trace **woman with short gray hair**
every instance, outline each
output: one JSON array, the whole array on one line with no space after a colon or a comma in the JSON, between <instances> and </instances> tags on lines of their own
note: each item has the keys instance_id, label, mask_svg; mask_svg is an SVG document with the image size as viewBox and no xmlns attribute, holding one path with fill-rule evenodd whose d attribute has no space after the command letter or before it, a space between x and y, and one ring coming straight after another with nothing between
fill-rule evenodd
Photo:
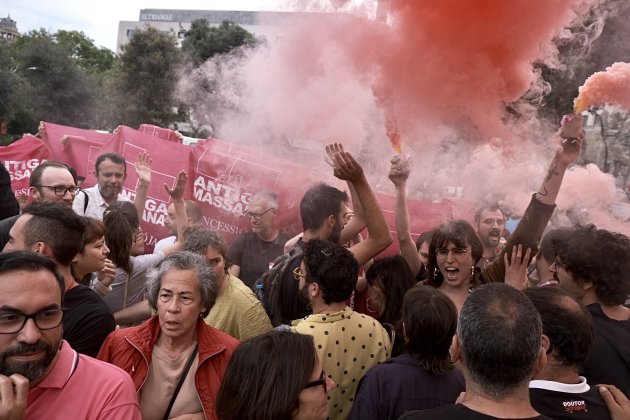
<instances>
[{"instance_id":1,"label":"woman with short gray hair","mask_svg":"<svg viewBox=\"0 0 630 420\"><path fill-rule=\"evenodd\" d=\"M158 419L188 415L194 419L215 419L214 404L228 362L239 343L236 339L205 323L203 319L214 305L217 294L217 282L215 274L203 256L189 252L178 252L167 257L148 274L148 303L158 313L139 326L117 330L109 335L97 357L121 368L131 376L137 391L143 419Z\"/></svg>"},{"instance_id":2,"label":"woman with short gray hair","mask_svg":"<svg viewBox=\"0 0 630 420\"><path fill-rule=\"evenodd\" d=\"M152 309L157 312L157 303L161 285L162 279L166 273L172 270L192 270L196 272L199 285L201 303L207 310L202 314L205 318L215 302L217 295L217 280L214 272L211 267L207 263L206 259L200 255L187 251L183 251L172 255L164 260L147 274L147 298Z\"/></svg>"}]
</instances>

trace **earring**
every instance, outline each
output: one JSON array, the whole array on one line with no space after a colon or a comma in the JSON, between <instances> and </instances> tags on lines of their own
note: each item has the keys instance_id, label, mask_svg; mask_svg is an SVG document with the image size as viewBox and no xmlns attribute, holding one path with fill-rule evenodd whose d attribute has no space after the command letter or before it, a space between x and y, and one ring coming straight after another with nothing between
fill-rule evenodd
<instances>
[{"instance_id":1,"label":"earring","mask_svg":"<svg viewBox=\"0 0 630 420\"><path fill-rule=\"evenodd\" d=\"M437 265L434 269L434 271L433 275L434 279L437 278L437 277L439 273L439 272Z\"/></svg>"},{"instance_id":2,"label":"earring","mask_svg":"<svg viewBox=\"0 0 630 420\"><path fill-rule=\"evenodd\" d=\"M474 277L475 273L475 265L472 265L471 270L471 281Z\"/></svg>"}]
</instances>

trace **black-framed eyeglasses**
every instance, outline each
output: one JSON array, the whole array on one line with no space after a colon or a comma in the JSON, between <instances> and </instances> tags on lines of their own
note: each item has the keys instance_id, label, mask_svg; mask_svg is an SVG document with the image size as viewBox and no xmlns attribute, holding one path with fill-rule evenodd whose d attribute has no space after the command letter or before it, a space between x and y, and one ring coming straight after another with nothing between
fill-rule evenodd
<instances>
[{"instance_id":1,"label":"black-framed eyeglasses","mask_svg":"<svg viewBox=\"0 0 630 420\"><path fill-rule=\"evenodd\" d=\"M301 270L300 266L299 266L295 268L292 273L295 280L298 281L303 277L305 278L307 276L301 272Z\"/></svg>"},{"instance_id":2,"label":"black-framed eyeglasses","mask_svg":"<svg viewBox=\"0 0 630 420\"><path fill-rule=\"evenodd\" d=\"M446 259L449 253L452 252L455 260L460 261L465 258L468 248L462 248L456 247L458 248L450 248L452 249L444 248L436 248L436 258L442 260Z\"/></svg>"},{"instance_id":3,"label":"black-framed eyeglasses","mask_svg":"<svg viewBox=\"0 0 630 420\"><path fill-rule=\"evenodd\" d=\"M322 370L320 377L318 380L312 381L306 384L303 389L311 388L312 387L323 386L324 391L327 392L326 380L326 376L324 371Z\"/></svg>"},{"instance_id":4,"label":"black-framed eyeglasses","mask_svg":"<svg viewBox=\"0 0 630 420\"><path fill-rule=\"evenodd\" d=\"M20 332L24 327L26 323L29 319L32 319L39 330L48 330L53 329L59 326L63 319L63 314L68 308L53 308L51 309L45 309L33 314L26 314L19 312L12 312L8 311L0 312L0 334L14 334Z\"/></svg>"},{"instance_id":5,"label":"black-framed eyeglasses","mask_svg":"<svg viewBox=\"0 0 630 420\"><path fill-rule=\"evenodd\" d=\"M63 197L68 191L71 195L75 196L81 190L80 187L74 186L70 187L60 186L58 186L36 185L35 187L46 188L53 190L55 195Z\"/></svg>"},{"instance_id":6,"label":"black-framed eyeglasses","mask_svg":"<svg viewBox=\"0 0 630 420\"><path fill-rule=\"evenodd\" d=\"M261 213L256 213L249 211L245 211L244 214L247 217L253 218L255 220L261 220L264 215L269 212L273 210L275 210L275 208L270 208L265 211Z\"/></svg>"}]
</instances>

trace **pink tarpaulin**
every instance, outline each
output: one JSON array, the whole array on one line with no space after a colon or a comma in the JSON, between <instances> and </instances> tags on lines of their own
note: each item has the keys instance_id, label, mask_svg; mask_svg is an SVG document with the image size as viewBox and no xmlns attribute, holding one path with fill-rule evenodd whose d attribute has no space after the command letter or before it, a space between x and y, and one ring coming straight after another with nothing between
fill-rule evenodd
<instances>
[{"instance_id":1,"label":"pink tarpaulin","mask_svg":"<svg viewBox=\"0 0 630 420\"><path fill-rule=\"evenodd\" d=\"M154 125L146 124L141 124L138 130L144 134L155 137L170 141L177 143L182 143L183 137L181 134L176 131L159 127Z\"/></svg>"},{"instance_id":2,"label":"pink tarpaulin","mask_svg":"<svg viewBox=\"0 0 630 420\"><path fill-rule=\"evenodd\" d=\"M111 138L113 134L109 133L97 132L97 131L71 127L45 122L40 122L39 131L38 135L49 147L54 160L64 161L64 146L62 141L65 136L72 136L83 139L102 144L107 143Z\"/></svg>"}]
</instances>

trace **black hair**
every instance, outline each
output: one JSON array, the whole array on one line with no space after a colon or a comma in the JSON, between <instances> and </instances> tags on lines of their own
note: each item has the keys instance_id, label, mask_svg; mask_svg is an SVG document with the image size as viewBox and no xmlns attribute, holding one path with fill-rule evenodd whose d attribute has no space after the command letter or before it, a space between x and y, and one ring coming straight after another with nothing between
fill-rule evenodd
<instances>
[{"instance_id":1,"label":"black hair","mask_svg":"<svg viewBox=\"0 0 630 420\"><path fill-rule=\"evenodd\" d=\"M446 247L448 242L452 242L456 247L462 248L466 248L470 247L474 265L476 265L483 255L483 247L477 234L469 223L463 220L455 220L446 222L434 229L429 248L429 258L427 264L427 268L429 277L426 284L436 287L440 287L444 280L441 272L438 267L437 260L437 248ZM473 281L479 283L479 274L476 269Z\"/></svg>"},{"instance_id":2,"label":"black hair","mask_svg":"<svg viewBox=\"0 0 630 420\"><path fill-rule=\"evenodd\" d=\"M435 374L445 374L451 371L454 367L449 355L450 346L457 327L457 310L451 300L440 291L432 287L417 284L406 292L402 305L402 319L404 323L406 342L405 350L415 358L423 369Z\"/></svg>"},{"instance_id":3,"label":"black hair","mask_svg":"<svg viewBox=\"0 0 630 420\"><path fill-rule=\"evenodd\" d=\"M594 333L592 319L589 312L564 291L555 287L540 287L523 290L525 294L532 302L542 318L543 332L549 339L554 356L562 364L568 366L575 366L580 370L588 358L594 345Z\"/></svg>"},{"instance_id":4,"label":"black hair","mask_svg":"<svg viewBox=\"0 0 630 420\"><path fill-rule=\"evenodd\" d=\"M340 212L342 208L349 200L347 193L339 190L323 183L317 183L307 190L300 203L300 212L304 230L317 229L322 226L327 217L331 215L336 215Z\"/></svg>"},{"instance_id":5,"label":"black hair","mask_svg":"<svg viewBox=\"0 0 630 420\"><path fill-rule=\"evenodd\" d=\"M243 341L231 356L216 399L216 415L223 420L291 420L299 408L299 394L310 381L317 362L317 357L312 336L286 331L272 331Z\"/></svg>"},{"instance_id":6,"label":"black hair","mask_svg":"<svg viewBox=\"0 0 630 420\"><path fill-rule=\"evenodd\" d=\"M40 202L31 204L23 209L23 214L32 216L24 225L23 231L24 245L30 247L38 242L43 242L49 247L56 262L62 266L70 266L73 259L84 247L84 234L86 227L86 222L70 208L65 205L57 203Z\"/></svg>"},{"instance_id":7,"label":"black hair","mask_svg":"<svg viewBox=\"0 0 630 420\"><path fill-rule=\"evenodd\" d=\"M516 388L525 384L530 380L541 350L542 332L542 322L537 310L524 293L504 283L489 283L478 288L468 296L460 313L457 329L457 334L461 349L462 362L471 381L484 392L496 400L500 400Z\"/></svg>"},{"instance_id":8,"label":"black hair","mask_svg":"<svg viewBox=\"0 0 630 420\"><path fill-rule=\"evenodd\" d=\"M13 251L0 253L0 274L20 270L32 272L43 271L48 271L53 274L59 286L60 290L61 300L60 305L63 306L63 299L65 292L65 282L63 277L57 269L57 265L53 260L35 252L27 251Z\"/></svg>"},{"instance_id":9,"label":"black hair","mask_svg":"<svg viewBox=\"0 0 630 420\"><path fill-rule=\"evenodd\" d=\"M578 284L586 282L592 282L598 299L605 305L623 305L630 294L630 241L628 237L620 233L616 233L603 229L597 229L593 224L585 226L577 226L571 229L569 235L561 240L552 240L552 244L557 255Z\"/></svg>"},{"instance_id":10,"label":"black hair","mask_svg":"<svg viewBox=\"0 0 630 420\"><path fill-rule=\"evenodd\" d=\"M355 287L358 275L359 265L353 254L344 247L338 244L327 241L316 239L312 239L306 243L303 259L306 270L306 283L316 282L322 290L322 296L325 303L329 304L332 302L342 302L349 299Z\"/></svg>"}]
</instances>

